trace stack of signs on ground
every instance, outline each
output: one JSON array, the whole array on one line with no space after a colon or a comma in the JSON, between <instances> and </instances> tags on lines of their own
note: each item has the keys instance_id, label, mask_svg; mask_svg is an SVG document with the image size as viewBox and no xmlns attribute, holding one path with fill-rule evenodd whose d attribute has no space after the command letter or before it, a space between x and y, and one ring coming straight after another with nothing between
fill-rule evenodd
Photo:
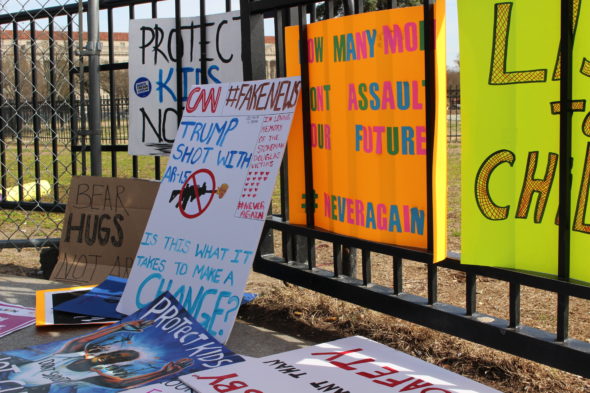
<instances>
[{"instance_id":1,"label":"stack of signs on ground","mask_svg":"<svg viewBox=\"0 0 590 393\"><path fill-rule=\"evenodd\" d=\"M495 390L441 368L428 363L365 338L357 336L253 360L213 370L204 371L181 376L180 380L200 393L213 393L235 391L266 393L274 392L297 393L337 392L346 393L386 393L401 392L430 393L500 393Z\"/></svg>"},{"instance_id":2,"label":"stack of signs on ground","mask_svg":"<svg viewBox=\"0 0 590 393\"><path fill-rule=\"evenodd\" d=\"M103 282L82 295L53 307L54 310L71 313L114 319L121 319L126 316L115 311L118 303L123 292L127 279L113 276L109 276Z\"/></svg>"},{"instance_id":3,"label":"stack of signs on ground","mask_svg":"<svg viewBox=\"0 0 590 393\"><path fill-rule=\"evenodd\" d=\"M36 292L36 326L59 325L75 325L116 323L120 318L115 319L111 318L95 316L91 316L85 313L76 313L71 310L67 311L61 311L55 308L60 305L73 300L88 293L97 286L94 285L82 286L54 289L42 290Z\"/></svg>"},{"instance_id":4,"label":"stack of signs on ground","mask_svg":"<svg viewBox=\"0 0 590 393\"><path fill-rule=\"evenodd\" d=\"M177 51L176 42L178 35L175 18L142 19L130 20L129 31L129 153L136 155L169 155L178 127L178 101L184 106L192 85L198 84L231 82L243 80L243 70L241 58L241 27L238 11L228 13L206 16L205 27L201 29L201 17L180 18L180 26L182 51L180 55L182 64L181 73L183 83L181 92L177 92ZM206 59L202 58L201 44L206 47ZM206 60L207 68L202 70L202 60ZM200 39L204 31L206 40Z\"/></svg>"},{"instance_id":5,"label":"stack of signs on ground","mask_svg":"<svg viewBox=\"0 0 590 393\"><path fill-rule=\"evenodd\" d=\"M35 323L35 310L36 309L8 303L0 302L0 337L1 337L31 325Z\"/></svg>"},{"instance_id":6,"label":"stack of signs on ground","mask_svg":"<svg viewBox=\"0 0 590 393\"><path fill-rule=\"evenodd\" d=\"M98 284L110 275L124 277L128 275L159 186L158 182L136 179L124 179L82 176L72 178L61 238L58 262L51 275L52 280L74 283L78 285Z\"/></svg>"},{"instance_id":7,"label":"stack of signs on ground","mask_svg":"<svg viewBox=\"0 0 590 393\"><path fill-rule=\"evenodd\" d=\"M186 107L160 188L131 272L117 311L128 314L144 306L165 291L170 291L196 320L221 342L226 341L232 328L269 207L270 199L299 96L300 81L297 77L269 80L193 87L188 95Z\"/></svg>"},{"instance_id":8,"label":"stack of signs on ground","mask_svg":"<svg viewBox=\"0 0 590 393\"><path fill-rule=\"evenodd\" d=\"M118 323L73 339L7 352L0 354L0 391L17 393L21 392L84 393L118 392L122 390L173 379L180 374L244 361L214 339L185 311L169 293L161 296L149 305Z\"/></svg>"}]
</instances>

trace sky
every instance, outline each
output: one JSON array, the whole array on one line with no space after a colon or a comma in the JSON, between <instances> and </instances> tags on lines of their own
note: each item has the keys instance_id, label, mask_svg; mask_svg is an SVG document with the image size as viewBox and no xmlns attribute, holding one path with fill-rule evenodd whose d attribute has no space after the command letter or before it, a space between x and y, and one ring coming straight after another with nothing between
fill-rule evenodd
<instances>
[{"instance_id":1,"label":"sky","mask_svg":"<svg viewBox=\"0 0 590 393\"><path fill-rule=\"evenodd\" d=\"M447 31L447 66L451 68L456 68L455 60L457 60L459 55L459 40L458 27L457 4L457 0L447 0L446 3Z\"/></svg>"},{"instance_id":2,"label":"sky","mask_svg":"<svg viewBox=\"0 0 590 393\"><path fill-rule=\"evenodd\" d=\"M447 66L453 68L459 52L458 35L457 10L457 0L446 0L447 16ZM114 31L119 32L127 32L129 16L127 7L114 9L113 16ZM77 0L28 0L23 3L27 9L36 9L58 5L72 4L76 4ZM184 16L194 16L199 15L198 1L194 0L181 0L181 11ZM22 7L23 2L11 0L0 0L0 14L19 11ZM171 0L158 2L158 17L174 17L174 3ZM211 14L225 12L225 1L218 0L208 2L205 12ZM135 6L135 18L151 18L151 4ZM107 31L108 20L106 12L101 12L100 23L100 31ZM274 30L271 21L265 24L265 34L270 35L274 35ZM239 0L232 0L232 10L239 10Z\"/></svg>"}]
</instances>

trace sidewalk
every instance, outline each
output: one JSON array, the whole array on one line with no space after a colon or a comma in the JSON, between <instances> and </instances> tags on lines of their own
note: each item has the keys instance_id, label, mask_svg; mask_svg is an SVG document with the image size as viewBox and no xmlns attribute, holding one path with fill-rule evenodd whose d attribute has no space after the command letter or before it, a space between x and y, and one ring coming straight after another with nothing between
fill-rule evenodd
<instances>
[{"instance_id":1,"label":"sidewalk","mask_svg":"<svg viewBox=\"0 0 590 393\"><path fill-rule=\"evenodd\" d=\"M253 357L260 357L291 350L315 344L303 340L237 320L226 346L236 353ZM0 352L71 338L97 329L99 325L72 327L67 326L39 327L31 326L8 335L0 339ZM26 277L4 276L0 278L0 301L31 307L35 307L35 294L37 290L60 288L72 286L64 283Z\"/></svg>"}]
</instances>

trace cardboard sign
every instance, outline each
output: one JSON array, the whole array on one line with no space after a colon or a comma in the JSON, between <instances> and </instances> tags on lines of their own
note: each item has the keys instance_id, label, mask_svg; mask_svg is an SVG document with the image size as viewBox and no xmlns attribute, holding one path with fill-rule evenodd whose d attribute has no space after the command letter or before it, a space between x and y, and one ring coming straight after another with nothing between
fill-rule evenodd
<instances>
[{"instance_id":1,"label":"cardboard sign","mask_svg":"<svg viewBox=\"0 0 590 393\"><path fill-rule=\"evenodd\" d=\"M461 52L462 166L462 263L512 268L554 274L558 273L558 255L559 167L562 161L559 156L561 63L560 58L560 2L525 0L511 2L462 0L458 2ZM590 283L588 259L590 251L590 214L588 210L590 175L590 109L587 104L590 97L590 64L587 59L590 48L590 7L579 0L571 0L573 12L572 98L572 144L571 178L570 277Z\"/></svg>"},{"instance_id":2,"label":"cardboard sign","mask_svg":"<svg viewBox=\"0 0 590 393\"><path fill-rule=\"evenodd\" d=\"M307 28L307 51L310 91L311 141L315 206L314 225L341 234L379 242L424 249L428 248L427 207L427 154L424 27L422 7L408 7L342 17L309 24ZM434 206L434 252L436 261L446 258L446 149L445 42L444 1L436 1L437 68L435 77L437 114L434 142L433 180ZM301 130L294 130L289 140L289 221L298 224L306 224L305 177L303 167L303 135ZM287 75L300 75L298 26L286 28Z\"/></svg>"},{"instance_id":3,"label":"cardboard sign","mask_svg":"<svg viewBox=\"0 0 590 393\"><path fill-rule=\"evenodd\" d=\"M201 86L196 86L191 89L186 107L159 191L126 286L117 311L128 314L143 306L165 291L170 291L188 311L214 336L222 342L226 341L233 325L265 220L299 95L300 85L299 78L283 78L272 80Z\"/></svg>"},{"instance_id":4,"label":"cardboard sign","mask_svg":"<svg viewBox=\"0 0 590 393\"><path fill-rule=\"evenodd\" d=\"M55 393L112 393L127 389L170 380L181 374L240 362L244 360L212 338L178 303L168 292L119 323L74 338L0 353L0 391L6 392L23 393L34 391L49 391Z\"/></svg>"},{"instance_id":5,"label":"cardboard sign","mask_svg":"<svg viewBox=\"0 0 590 393\"><path fill-rule=\"evenodd\" d=\"M177 36L175 18L145 19L130 20L129 37L129 154L142 155L169 155L178 126L177 102L180 98L184 105L192 85L201 83L201 74L205 73L210 84L243 80L243 74L241 56L241 27L238 11L216 15L207 15L206 20L207 58L207 70L201 70L201 34L199 17L181 18L183 92L177 92L176 38Z\"/></svg>"},{"instance_id":6,"label":"cardboard sign","mask_svg":"<svg viewBox=\"0 0 590 393\"><path fill-rule=\"evenodd\" d=\"M203 371L181 376L180 380L200 393L215 393L226 391L223 387L241 388L245 391L262 393L281 392L314 393L320 392L375 393L415 392L422 393L501 393L495 390L461 376L360 336L356 336L252 360L218 369Z\"/></svg>"},{"instance_id":7,"label":"cardboard sign","mask_svg":"<svg viewBox=\"0 0 590 393\"><path fill-rule=\"evenodd\" d=\"M145 180L96 177L73 177L64 219L58 261L51 275L52 280L81 284L98 284L110 275L124 277L128 276L159 186L158 182Z\"/></svg>"}]
</instances>

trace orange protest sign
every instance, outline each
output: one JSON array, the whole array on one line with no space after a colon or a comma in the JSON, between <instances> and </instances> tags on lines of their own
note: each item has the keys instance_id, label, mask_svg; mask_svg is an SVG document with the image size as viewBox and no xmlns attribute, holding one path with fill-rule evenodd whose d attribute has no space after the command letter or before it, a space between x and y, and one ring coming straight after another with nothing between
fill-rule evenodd
<instances>
[{"instance_id":1,"label":"orange protest sign","mask_svg":"<svg viewBox=\"0 0 590 393\"><path fill-rule=\"evenodd\" d=\"M309 105L311 113L311 137L314 197L316 202L314 220L317 227L342 234L375 241L424 249L428 248L427 201L427 151L424 26L422 7L410 7L343 17L310 24L307 28L307 50L309 77ZM446 216L446 117L437 124L434 140L434 228L434 244L435 260L445 258ZM303 130L290 134L288 153L290 223L305 224L305 177L303 169ZM299 53L299 32L297 26L286 28L287 75L300 74ZM444 2L438 2L437 41L444 40ZM438 70L436 78L439 86L444 86L445 73ZM436 99L445 116L445 94ZM437 50L437 57L441 56L444 71L444 50ZM443 41L436 44L444 49Z\"/></svg>"}]
</instances>

